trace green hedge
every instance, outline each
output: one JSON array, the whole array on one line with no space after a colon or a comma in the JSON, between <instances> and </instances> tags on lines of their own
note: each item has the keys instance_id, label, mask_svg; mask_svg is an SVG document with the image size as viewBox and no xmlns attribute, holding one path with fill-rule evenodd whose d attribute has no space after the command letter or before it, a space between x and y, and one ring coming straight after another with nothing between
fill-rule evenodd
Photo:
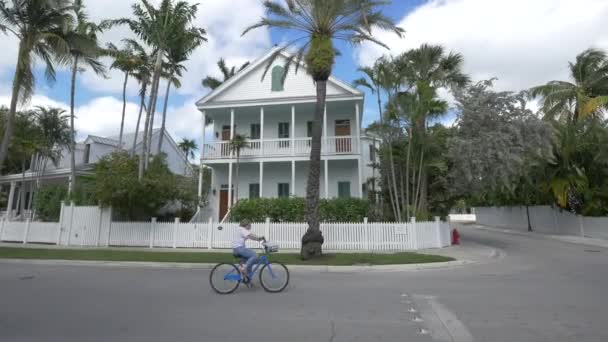
<instances>
[{"instance_id":1,"label":"green hedge","mask_svg":"<svg viewBox=\"0 0 608 342\"><path fill-rule=\"evenodd\" d=\"M273 222L305 222L306 203L304 198L261 198L250 200L241 200L231 209L231 219L234 221L239 221L243 219L247 219L253 222L262 222L268 217ZM351 198L320 200L319 205L319 213L321 221L330 222L359 222L370 215L370 203L366 200Z\"/></svg>"}]
</instances>

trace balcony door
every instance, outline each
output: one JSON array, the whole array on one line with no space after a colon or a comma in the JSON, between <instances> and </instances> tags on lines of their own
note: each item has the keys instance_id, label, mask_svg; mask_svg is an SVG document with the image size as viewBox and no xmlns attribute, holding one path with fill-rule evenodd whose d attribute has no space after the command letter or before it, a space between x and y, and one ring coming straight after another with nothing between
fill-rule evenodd
<instances>
[{"instance_id":1,"label":"balcony door","mask_svg":"<svg viewBox=\"0 0 608 342\"><path fill-rule=\"evenodd\" d=\"M350 120L335 120L335 135L336 139L335 146L337 153L347 153L351 152L351 139L350 134L351 136Z\"/></svg>"},{"instance_id":2,"label":"balcony door","mask_svg":"<svg viewBox=\"0 0 608 342\"><path fill-rule=\"evenodd\" d=\"M278 138L281 139L289 139L290 137L290 123L288 122L279 122L278 125ZM282 148L289 148L290 146L290 141L288 140L283 140L279 142L279 147Z\"/></svg>"}]
</instances>

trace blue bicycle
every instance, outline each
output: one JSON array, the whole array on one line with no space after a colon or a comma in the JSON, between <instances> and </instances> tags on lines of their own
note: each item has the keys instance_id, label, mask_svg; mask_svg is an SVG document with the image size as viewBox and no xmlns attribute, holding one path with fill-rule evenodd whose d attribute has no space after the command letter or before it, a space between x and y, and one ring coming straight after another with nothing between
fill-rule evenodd
<instances>
[{"instance_id":1,"label":"blue bicycle","mask_svg":"<svg viewBox=\"0 0 608 342\"><path fill-rule=\"evenodd\" d=\"M277 262L269 262L269 253L278 252L278 245L265 242L263 242L264 254L259 257L257 263L253 266L252 271L248 274L249 284L259 268L259 281L264 290L268 292L275 293L283 291L288 285L290 277L288 269L284 264ZM212 270L210 274L210 284L214 291L220 294L229 294L235 291L239 286L245 280L241 271L245 261L241 258L240 264L224 263L217 264Z\"/></svg>"}]
</instances>

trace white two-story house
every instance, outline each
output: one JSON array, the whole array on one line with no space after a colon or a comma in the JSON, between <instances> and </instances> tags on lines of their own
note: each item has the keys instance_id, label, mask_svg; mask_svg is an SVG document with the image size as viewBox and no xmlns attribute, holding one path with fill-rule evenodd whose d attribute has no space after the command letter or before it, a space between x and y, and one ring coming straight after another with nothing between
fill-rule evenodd
<instances>
[{"instance_id":1,"label":"white two-story house","mask_svg":"<svg viewBox=\"0 0 608 342\"><path fill-rule=\"evenodd\" d=\"M212 178L207 207L203 210L201 218L221 221L234 203L240 199L286 197L305 197L310 153L312 123L316 101L316 87L303 64L297 72L292 66L283 84L281 78L288 53L283 53L273 62L264 78L262 76L275 50L273 49L200 100L196 104L202 115L204 130L201 153L201 164L212 169ZM322 121L322 161L320 187L321 198L350 197L364 198L366 191L364 185L373 172L369 165L376 159L372 139L362 135L361 123L364 94L346 83L332 77L327 84L327 102ZM240 152L239 174L236 180L236 156L229 146L229 142L236 134L245 135L249 145Z\"/></svg>"}]
</instances>

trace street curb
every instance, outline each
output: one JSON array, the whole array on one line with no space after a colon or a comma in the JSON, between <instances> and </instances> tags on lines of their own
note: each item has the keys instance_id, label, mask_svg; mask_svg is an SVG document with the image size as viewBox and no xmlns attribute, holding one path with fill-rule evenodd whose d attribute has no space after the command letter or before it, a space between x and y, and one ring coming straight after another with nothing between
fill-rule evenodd
<instances>
[{"instance_id":1,"label":"street curb","mask_svg":"<svg viewBox=\"0 0 608 342\"><path fill-rule=\"evenodd\" d=\"M129 268L176 269L209 270L213 268L217 263L188 263L142 262L102 261L66 260L26 259L0 259L0 264L22 264L35 265L58 266L85 266ZM420 270L448 268L473 264L477 262L466 260L456 260L454 261L418 264L386 265L329 266L305 265L287 265L290 270L301 271L332 272L332 273L343 272L362 272L377 271L381 272L398 271L416 271Z\"/></svg>"}]
</instances>

